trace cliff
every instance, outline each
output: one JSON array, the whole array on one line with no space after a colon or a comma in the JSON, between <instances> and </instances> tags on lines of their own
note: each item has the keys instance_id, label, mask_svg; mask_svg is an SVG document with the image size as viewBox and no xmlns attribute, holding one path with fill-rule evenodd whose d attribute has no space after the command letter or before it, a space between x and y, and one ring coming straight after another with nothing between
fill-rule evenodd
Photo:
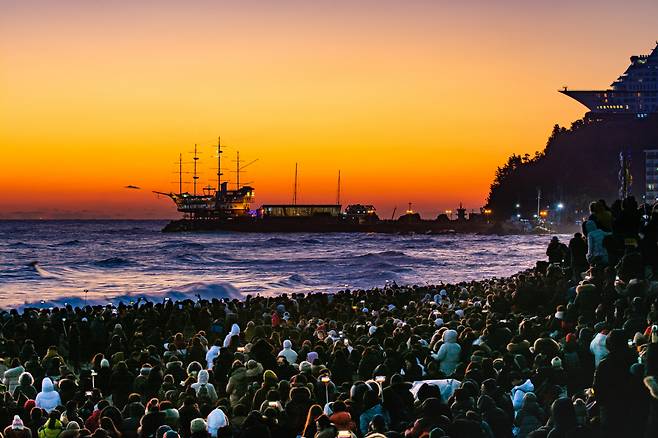
<instances>
[{"instance_id":1,"label":"cliff","mask_svg":"<svg viewBox=\"0 0 658 438\"><path fill-rule=\"evenodd\" d=\"M555 126L543 151L534 155L512 155L504 165L498 168L488 196L487 205L498 219L505 219L517 213L516 204L520 205L519 213L530 218L537 208L537 187L542 191L542 208L548 205L553 206L560 202L565 205L565 215L579 215L582 210L587 210L589 202L594 199L614 200L618 197L619 152L623 150L631 153L631 170L633 177L632 192L641 203L645 190L645 164L644 151L648 149L658 149L658 113L645 118L620 117L597 120L585 118L572 123L570 128Z\"/></svg>"}]
</instances>

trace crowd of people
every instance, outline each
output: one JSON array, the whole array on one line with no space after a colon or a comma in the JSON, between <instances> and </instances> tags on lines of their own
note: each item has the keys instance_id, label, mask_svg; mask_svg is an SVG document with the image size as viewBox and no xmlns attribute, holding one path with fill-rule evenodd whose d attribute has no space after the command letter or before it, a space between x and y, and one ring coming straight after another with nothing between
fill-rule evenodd
<instances>
[{"instance_id":1,"label":"crowd of people","mask_svg":"<svg viewBox=\"0 0 658 438\"><path fill-rule=\"evenodd\" d=\"M241 301L223 299L150 302L141 300L114 305L14 310L0 313L0 372L1 376L0 423L5 438L335 438L339 437L372 438L501 438L658 437L658 309L652 280L656 267L658 214L646 218L633 200L627 200L610 208L600 201L592 204L590 217L567 246L554 238L547 249L548 259L517 275L474 282L420 286L388 285L384 288L265 297L251 296Z\"/></svg>"}]
</instances>

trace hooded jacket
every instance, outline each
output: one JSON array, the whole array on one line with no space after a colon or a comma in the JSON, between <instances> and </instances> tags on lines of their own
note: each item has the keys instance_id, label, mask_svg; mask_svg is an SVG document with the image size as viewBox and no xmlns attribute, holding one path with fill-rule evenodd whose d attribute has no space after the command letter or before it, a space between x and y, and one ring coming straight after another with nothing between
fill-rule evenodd
<instances>
[{"instance_id":1,"label":"hooded jacket","mask_svg":"<svg viewBox=\"0 0 658 438\"><path fill-rule=\"evenodd\" d=\"M198 374L197 378L197 382L192 384L191 388L195 390L197 397L200 393L202 387L205 387L211 402L212 403L216 402L218 398L216 391L213 384L209 383L209 374L207 370L201 370Z\"/></svg>"},{"instance_id":2,"label":"hooded jacket","mask_svg":"<svg viewBox=\"0 0 658 438\"><path fill-rule=\"evenodd\" d=\"M446 376L450 376L455 372L456 368L459 363L461 354L461 347L457 342L458 333L454 330L446 330L443 334L443 343L436 354L432 354L432 358L440 362L439 368Z\"/></svg>"},{"instance_id":3,"label":"hooded jacket","mask_svg":"<svg viewBox=\"0 0 658 438\"><path fill-rule=\"evenodd\" d=\"M522 406L518 413L514 423L519 429L517 437L524 438L530 433L536 430L544 424L544 413L542 409L539 405L536 397L534 393L530 392L525 394L522 402Z\"/></svg>"},{"instance_id":4,"label":"hooded jacket","mask_svg":"<svg viewBox=\"0 0 658 438\"><path fill-rule=\"evenodd\" d=\"M207 369L212 369L213 365L214 359L218 357L220 353L220 347L215 345L214 345L207 351L206 356Z\"/></svg>"},{"instance_id":5,"label":"hooded jacket","mask_svg":"<svg viewBox=\"0 0 658 438\"><path fill-rule=\"evenodd\" d=\"M598 367L600 363L609 353L606 347L606 343L607 335L601 332L595 336L590 344L590 352L594 355L595 363L595 367L599 368Z\"/></svg>"},{"instance_id":6,"label":"hooded jacket","mask_svg":"<svg viewBox=\"0 0 658 438\"><path fill-rule=\"evenodd\" d=\"M45 410L48 414L49 413L61 404L61 399L59 393L55 391L53 383L51 379L46 376L42 381L42 388L41 392L37 394L35 401L35 406Z\"/></svg>"},{"instance_id":7,"label":"hooded jacket","mask_svg":"<svg viewBox=\"0 0 658 438\"><path fill-rule=\"evenodd\" d=\"M289 340L285 340L283 343L283 348L278 354L278 356L284 356L288 362L288 363L292 365L296 363L297 361L298 353L293 350L292 349L292 342Z\"/></svg>"},{"instance_id":8,"label":"hooded jacket","mask_svg":"<svg viewBox=\"0 0 658 438\"><path fill-rule=\"evenodd\" d=\"M528 379L520 385L514 386L511 391L512 403L516 414L520 411L523 405L523 401L525 394L534 391L534 386L530 379Z\"/></svg>"},{"instance_id":9,"label":"hooded jacket","mask_svg":"<svg viewBox=\"0 0 658 438\"><path fill-rule=\"evenodd\" d=\"M226 337L224 341L223 346L226 348L230 346L233 336L239 336L240 332L240 328L239 325L234 323L231 328L230 332Z\"/></svg>"},{"instance_id":10,"label":"hooded jacket","mask_svg":"<svg viewBox=\"0 0 658 438\"><path fill-rule=\"evenodd\" d=\"M229 420L225 413L219 408L216 408L212 411L211 411L207 418L208 431L212 438L216 438L219 429L229 426Z\"/></svg>"}]
</instances>

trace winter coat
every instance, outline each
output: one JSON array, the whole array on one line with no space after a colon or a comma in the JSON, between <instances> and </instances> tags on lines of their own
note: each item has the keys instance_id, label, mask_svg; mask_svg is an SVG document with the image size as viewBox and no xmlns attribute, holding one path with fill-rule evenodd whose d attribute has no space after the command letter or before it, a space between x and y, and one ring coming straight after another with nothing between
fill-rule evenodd
<instances>
[{"instance_id":1,"label":"winter coat","mask_svg":"<svg viewBox=\"0 0 658 438\"><path fill-rule=\"evenodd\" d=\"M32 434L30 428L25 426L21 429L12 429L11 425L4 429L3 433L5 438L31 438Z\"/></svg>"},{"instance_id":2,"label":"winter coat","mask_svg":"<svg viewBox=\"0 0 658 438\"><path fill-rule=\"evenodd\" d=\"M523 384L512 387L511 394L512 402L515 412L517 416L522 407L524 397L526 393L534 391L534 386L530 379L527 379Z\"/></svg>"},{"instance_id":3,"label":"winter coat","mask_svg":"<svg viewBox=\"0 0 658 438\"><path fill-rule=\"evenodd\" d=\"M38 438L58 438L61 433L63 429L62 423L58 420L54 420L54 427L48 427L52 420L48 420L45 424L38 429Z\"/></svg>"},{"instance_id":4,"label":"winter coat","mask_svg":"<svg viewBox=\"0 0 658 438\"><path fill-rule=\"evenodd\" d=\"M291 432L295 434L300 434L303 430L309 408L313 405L311 398L311 391L306 387L293 387L290 392L290 399L286 404L285 411L288 417L288 421Z\"/></svg>"},{"instance_id":5,"label":"winter coat","mask_svg":"<svg viewBox=\"0 0 658 438\"><path fill-rule=\"evenodd\" d=\"M112 374L110 378L110 386L114 405L121 409L123 408L128 401L128 398L133 388L134 375L127 369L122 370L117 368Z\"/></svg>"},{"instance_id":6,"label":"winter coat","mask_svg":"<svg viewBox=\"0 0 658 438\"><path fill-rule=\"evenodd\" d=\"M292 349L292 342L289 340L285 340L283 343L283 350L281 350L278 354L278 356L284 356L286 359L291 365L296 363L297 361L298 354L293 350Z\"/></svg>"},{"instance_id":7,"label":"winter coat","mask_svg":"<svg viewBox=\"0 0 658 438\"><path fill-rule=\"evenodd\" d=\"M528 434L541 427L544 423L544 414L542 409L539 405L534 397L533 398L525 397L523 401L522 406L517 415L514 424L519 428L517 438L526 438Z\"/></svg>"},{"instance_id":8,"label":"winter coat","mask_svg":"<svg viewBox=\"0 0 658 438\"><path fill-rule=\"evenodd\" d=\"M159 411L145 413L140 422L139 435L140 438L154 438L157 430L160 426L167 424L166 413Z\"/></svg>"},{"instance_id":9,"label":"winter coat","mask_svg":"<svg viewBox=\"0 0 658 438\"><path fill-rule=\"evenodd\" d=\"M241 399L244 397L247 392L248 386L248 380L246 374L246 369L243 365L233 371L230 376L228 382L226 389L226 393L229 395L231 407L234 407L239 404Z\"/></svg>"},{"instance_id":10,"label":"winter coat","mask_svg":"<svg viewBox=\"0 0 658 438\"><path fill-rule=\"evenodd\" d=\"M595 222L590 220L586 222L585 226L587 233L588 252L586 257L588 262L591 264L597 263L607 265L609 261L607 250L604 246L604 240L610 233L597 228Z\"/></svg>"},{"instance_id":11,"label":"winter coat","mask_svg":"<svg viewBox=\"0 0 658 438\"><path fill-rule=\"evenodd\" d=\"M212 411L211 411L207 418L208 431L211 437L216 438L219 430L229 425L229 420L225 413L220 408L216 408Z\"/></svg>"},{"instance_id":12,"label":"winter coat","mask_svg":"<svg viewBox=\"0 0 658 438\"><path fill-rule=\"evenodd\" d=\"M31 374L27 372L23 372L19 378L19 385L15 389L12 394L15 400L18 400L22 393L27 399L35 399L38 393L36 389L33 385L34 384L34 380Z\"/></svg>"},{"instance_id":13,"label":"winter coat","mask_svg":"<svg viewBox=\"0 0 658 438\"><path fill-rule=\"evenodd\" d=\"M455 372L456 368L459 363L461 354L461 347L457 342L458 333L454 330L446 330L443 334L443 343L436 354L432 354L432 358L440 362L439 368L446 377L450 376Z\"/></svg>"},{"instance_id":14,"label":"winter coat","mask_svg":"<svg viewBox=\"0 0 658 438\"><path fill-rule=\"evenodd\" d=\"M385 423L388 426L390 423L390 418L388 414L384 409L381 404L378 403L362 413L359 418L359 428L361 433L365 435L368 431L369 425L375 415L381 415L384 417Z\"/></svg>"},{"instance_id":15,"label":"winter coat","mask_svg":"<svg viewBox=\"0 0 658 438\"><path fill-rule=\"evenodd\" d=\"M213 365L214 359L218 357L220 353L220 347L215 345L213 345L208 351L206 354L206 361L207 369L212 369Z\"/></svg>"},{"instance_id":16,"label":"winter coat","mask_svg":"<svg viewBox=\"0 0 658 438\"><path fill-rule=\"evenodd\" d=\"M203 393L206 393L209 400L210 404L214 404L218 398L216 391L213 385L209 381L209 374L207 370L201 370L198 374L197 378L197 382L192 384L191 388L195 390L197 396L203 395Z\"/></svg>"},{"instance_id":17,"label":"winter coat","mask_svg":"<svg viewBox=\"0 0 658 438\"><path fill-rule=\"evenodd\" d=\"M601 362L609 353L606 347L606 343L607 335L603 333L598 333L594 338L590 344L590 352L594 355L595 363L595 367L599 368L598 367Z\"/></svg>"},{"instance_id":18,"label":"winter coat","mask_svg":"<svg viewBox=\"0 0 658 438\"><path fill-rule=\"evenodd\" d=\"M623 353L610 353L599 365L594 376L593 386L599 409L599 416L602 428L605 432L605 436L623 436L624 428L628 419L629 403L631 383L631 376L629 371L632 360Z\"/></svg>"},{"instance_id":19,"label":"winter coat","mask_svg":"<svg viewBox=\"0 0 658 438\"><path fill-rule=\"evenodd\" d=\"M35 401L35 406L45 410L48 414L49 413L61 404L61 399L59 393L55 391L53 383L51 379L46 376L42 381L42 391L37 394Z\"/></svg>"},{"instance_id":20,"label":"winter coat","mask_svg":"<svg viewBox=\"0 0 658 438\"><path fill-rule=\"evenodd\" d=\"M223 345L225 348L230 346L233 336L238 336L238 338L240 333L240 329L239 325L234 323L231 328L231 330L229 334L225 337Z\"/></svg>"},{"instance_id":21,"label":"winter coat","mask_svg":"<svg viewBox=\"0 0 658 438\"><path fill-rule=\"evenodd\" d=\"M3 382L7 387L8 391L12 394L17 386L19 385L19 377L25 370L23 366L19 366L17 367L11 368L4 372L4 377Z\"/></svg>"}]
</instances>

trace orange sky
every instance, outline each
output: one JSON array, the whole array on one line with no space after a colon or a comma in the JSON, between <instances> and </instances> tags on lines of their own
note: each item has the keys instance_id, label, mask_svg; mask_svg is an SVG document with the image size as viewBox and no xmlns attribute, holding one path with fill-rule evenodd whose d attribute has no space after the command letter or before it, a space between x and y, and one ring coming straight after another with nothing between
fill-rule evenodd
<instances>
[{"instance_id":1,"label":"orange sky","mask_svg":"<svg viewBox=\"0 0 658 438\"><path fill-rule=\"evenodd\" d=\"M37 2L27 0L2 7L0 18L0 218L176 218L173 204L152 194L150 190L176 190L175 164L180 151L190 160L194 142L201 148L201 182L214 182L215 162L212 146L219 134L226 145L226 178L235 178L229 171L237 149L245 160L259 159L242 179L253 182L259 203L290 202L295 161L299 162L300 202L334 202L338 168L342 173L342 202L373 202L384 217L410 203L427 218L461 202L471 209L482 205L495 170L512 153L531 153L543 147L554 123L568 124L584 114L584 108L555 91L565 84L573 88L605 88L627 67L629 55L649 52L654 46L658 3L653 0L630 1L622 8L614 1L551 2L499 1L251 1L238 2L192 1ZM130 183L143 190L123 189Z\"/></svg>"}]
</instances>

